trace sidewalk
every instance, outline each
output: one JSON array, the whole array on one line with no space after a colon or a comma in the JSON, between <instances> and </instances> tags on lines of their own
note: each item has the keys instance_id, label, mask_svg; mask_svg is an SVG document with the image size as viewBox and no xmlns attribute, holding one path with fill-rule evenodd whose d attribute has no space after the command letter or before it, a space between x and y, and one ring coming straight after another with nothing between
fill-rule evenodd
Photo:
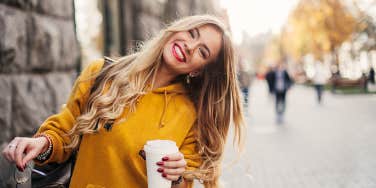
<instances>
[{"instance_id":1,"label":"sidewalk","mask_svg":"<svg viewBox=\"0 0 376 188\"><path fill-rule=\"evenodd\" d=\"M266 88L263 82L257 81L251 91L251 101L247 121L248 125L246 150L238 163L228 168L224 168L221 182L224 187L252 188L376 188L376 115L376 95L333 95L329 92L324 93L323 105L316 104L314 89L301 86L294 86L288 96L287 103L286 123L282 125L275 125L274 106L272 99L267 97ZM229 140L225 155L225 164L236 158L234 150Z\"/></svg>"}]
</instances>

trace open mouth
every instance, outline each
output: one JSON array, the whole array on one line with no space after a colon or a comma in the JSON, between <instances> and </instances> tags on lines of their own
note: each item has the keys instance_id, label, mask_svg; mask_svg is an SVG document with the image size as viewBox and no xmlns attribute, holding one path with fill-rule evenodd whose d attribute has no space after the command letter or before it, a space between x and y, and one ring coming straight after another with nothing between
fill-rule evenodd
<instances>
[{"instance_id":1,"label":"open mouth","mask_svg":"<svg viewBox=\"0 0 376 188\"><path fill-rule=\"evenodd\" d=\"M172 53L176 59L180 62L185 62L186 60L185 54L184 53L182 49L178 44L174 43L172 47Z\"/></svg>"}]
</instances>

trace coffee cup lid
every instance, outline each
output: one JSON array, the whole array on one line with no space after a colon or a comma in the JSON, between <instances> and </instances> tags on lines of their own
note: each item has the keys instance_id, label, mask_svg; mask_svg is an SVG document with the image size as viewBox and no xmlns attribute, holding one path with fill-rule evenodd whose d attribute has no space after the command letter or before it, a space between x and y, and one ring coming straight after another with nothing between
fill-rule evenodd
<instances>
[{"instance_id":1,"label":"coffee cup lid","mask_svg":"<svg viewBox=\"0 0 376 188\"><path fill-rule=\"evenodd\" d=\"M147 142L144 146L144 150L147 152L158 152L158 153L162 152L173 153L178 151L178 149L175 142L170 140L149 140L151 141L147 141Z\"/></svg>"}]
</instances>

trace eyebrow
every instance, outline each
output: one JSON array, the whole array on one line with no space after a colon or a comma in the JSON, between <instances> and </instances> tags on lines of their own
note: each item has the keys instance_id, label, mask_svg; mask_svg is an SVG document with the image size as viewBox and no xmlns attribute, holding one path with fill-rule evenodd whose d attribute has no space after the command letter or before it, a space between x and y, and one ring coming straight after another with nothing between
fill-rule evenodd
<instances>
[{"instance_id":1,"label":"eyebrow","mask_svg":"<svg viewBox=\"0 0 376 188\"><path fill-rule=\"evenodd\" d=\"M203 44L203 47L207 50L209 54L208 55L209 58L211 54L209 49L206 44ZM196 32L198 36L199 39L200 37L200 33L198 29L199 28L194 28L194 29Z\"/></svg>"}]
</instances>

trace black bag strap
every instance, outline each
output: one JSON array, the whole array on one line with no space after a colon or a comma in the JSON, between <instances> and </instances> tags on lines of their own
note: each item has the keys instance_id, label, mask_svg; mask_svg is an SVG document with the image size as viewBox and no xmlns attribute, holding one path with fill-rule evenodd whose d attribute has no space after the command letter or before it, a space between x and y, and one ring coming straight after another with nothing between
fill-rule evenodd
<instances>
[{"instance_id":1,"label":"black bag strap","mask_svg":"<svg viewBox=\"0 0 376 188\"><path fill-rule=\"evenodd\" d=\"M97 76L92 87L91 86L90 94L94 92L97 88L99 85L101 80L103 79L104 75L101 75L101 74ZM102 70L108 66L108 65L112 64L115 60L112 59L108 57L104 56L104 63L102 67Z\"/></svg>"}]
</instances>

